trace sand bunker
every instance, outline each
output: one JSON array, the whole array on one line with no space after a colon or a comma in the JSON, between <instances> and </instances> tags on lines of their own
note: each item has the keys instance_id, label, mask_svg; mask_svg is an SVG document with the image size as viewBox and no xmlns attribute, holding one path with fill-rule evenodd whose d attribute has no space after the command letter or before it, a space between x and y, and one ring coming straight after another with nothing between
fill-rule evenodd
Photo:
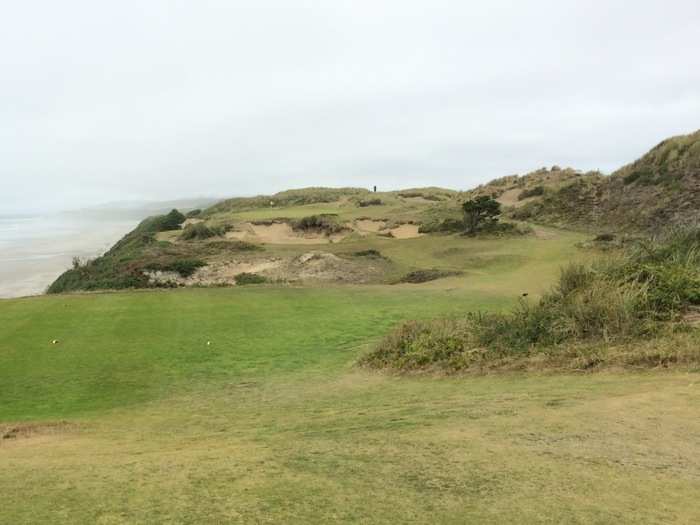
<instances>
[{"instance_id":1,"label":"sand bunker","mask_svg":"<svg viewBox=\"0 0 700 525\"><path fill-rule=\"evenodd\" d=\"M386 228L386 221L378 220L364 219L354 221L353 227L356 231L362 235L366 235L370 233L378 233Z\"/></svg>"},{"instance_id":2,"label":"sand bunker","mask_svg":"<svg viewBox=\"0 0 700 525\"><path fill-rule=\"evenodd\" d=\"M312 251L297 256L282 258L262 258L250 260L215 261L197 270L192 276L185 278L174 272L152 271L145 272L152 284L172 284L180 286L198 286L235 285L235 276L242 273L256 273L273 281L294 283L303 282L326 282L369 283L381 281L390 263L383 259L371 260L348 257L340 257L331 253L319 251Z\"/></svg>"},{"instance_id":3,"label":"sand bunker","mask_svg":"<svg viewBox=\"0 0 700 525\"><path fill-rule=\"evenodd\" d=\"M397 239L406 239L420 237L425 234L419 233L419 226L412 224L403 224L399 226L394 228L382 230L381 233L387 234L388 232L393 237Z\"/></svg>"},{"instance_id":4,"label":"sand bunker","mask_svg":"<svg viewBox=\"0 0 700 525\"><path fill-rule=\"evenodd\" d=\"M322 233L310 232L296 232L288 223L282 222L274 222L270 224L260 224L246 223L240 226L237 231L232 231L227 233L225 237L250 242L257 242L271 244L326 244L340 241L347 235L343 233L327 236Z\"/></svg>"},{"instance_id":5,"label":"sand bunker","mask_svg":"<svg viewBox=\"0 0 700 525\"><path fill-rule=\"evenodd\" d=\"M183 229L188 226L191 225L200 223L204 222L204 220L199 218L188 218L182 223L181 228Z\"/></svg>"},{"instance_id":6,"label":"sand bunker","mask_svg":"<svg viewBox=\"0 0 700 525\"><path fill-rule=\"evenodd\" d=\"M239 261L213 262L199 269L191 276L186 278L181 276L176 272L164 271L150 271L144 272L149 278L150 283L172 283L183 286L204 285L235 285L235 275L243 273L256 273L264 274L283 265L283 260L276 258L270 258L251 261Z\"/></svg>"}]
</instances>

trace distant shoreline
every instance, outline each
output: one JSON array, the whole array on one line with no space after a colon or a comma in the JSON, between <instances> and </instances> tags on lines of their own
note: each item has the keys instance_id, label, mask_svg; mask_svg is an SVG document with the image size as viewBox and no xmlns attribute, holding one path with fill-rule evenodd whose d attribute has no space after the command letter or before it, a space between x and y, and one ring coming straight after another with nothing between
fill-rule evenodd
<instances>
[{"instance_id":1,"label":"distant shoreline","mask_svg":"<svg viewBox=\"0 0 700 525\"><path fill-rule=\"evenodd\" d=\"M74 257L93 258L103 253L119 239L137 225L139 221L131 217L125 218L104 218L84 217L80 215L68 216L62 214L46 215L35 215L8 214L0 216L0 295L1 299L41 295L52 282L62 273L69 268Z\"/></svg>"}]
</instances>

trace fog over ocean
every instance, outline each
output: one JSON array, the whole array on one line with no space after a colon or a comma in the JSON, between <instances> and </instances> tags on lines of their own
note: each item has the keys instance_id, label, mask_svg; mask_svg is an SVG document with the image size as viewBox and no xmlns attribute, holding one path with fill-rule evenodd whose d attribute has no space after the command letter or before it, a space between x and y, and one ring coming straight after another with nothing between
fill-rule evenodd
<instances>
[{"instance_id":1,"label":"fog over ocean","mask_svg":"<svg viewBox=\"0 0 700 525\"><path fill-rule=\"evenodd\" d=\"M138 219L131 217L97 217L92 214L82 214L77 212L69 214L35 215L0 215L0 298L16 297L40 294L64 271L70 267L73 257L90 258L100 255L138 223Z\"/></svg>"}]
</instances>

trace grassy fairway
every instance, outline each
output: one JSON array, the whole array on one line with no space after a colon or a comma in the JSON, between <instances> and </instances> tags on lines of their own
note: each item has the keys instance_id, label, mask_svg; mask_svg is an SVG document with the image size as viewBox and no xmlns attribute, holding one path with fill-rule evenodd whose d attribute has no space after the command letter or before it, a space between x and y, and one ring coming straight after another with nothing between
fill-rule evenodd
<instances>
[{"instance_id":1,"label":"grassy fairway","mask_svg":"<svg viewBox=\"0 0 700 525\"><path fill-rule=\"evenodd\" d=\"M568 239L514 241L508 253L503 243L465 245L465 250L502 256L503 264L474 269L462 277L421 285L309 288L272 287L58 296L0 302L0 428L26 428L13 439L0 439L0 523L484 523L523 522L582 523L692 523L700 520L700 383L698 375L660 372L566 376L499 376L455 378L397 377L358 370L352 364L368 344L400 319L432 317L480 308L506 308L521 290L536 292L552 280L557 265L575 253ZM419 251L425 238L394 245Z\"/></svg>"}]
</instances>

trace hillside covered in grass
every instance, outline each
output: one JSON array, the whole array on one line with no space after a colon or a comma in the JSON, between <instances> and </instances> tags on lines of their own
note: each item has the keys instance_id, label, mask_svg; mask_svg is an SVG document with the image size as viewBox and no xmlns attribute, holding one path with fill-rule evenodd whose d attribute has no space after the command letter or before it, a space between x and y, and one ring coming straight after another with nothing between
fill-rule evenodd
<instances>
[{"instance_id":1,"label":"hillside covered in grass","mask_svg":"<svg viewBox=\"0 0 700 525\"><path fill-rule=\"evenodd\" d=\"M309 188L282 192L275 195L230 199L203 210L194 210L185 216L176 210L165 215L148 218L101 257L91 261L78 261L52 284L48 291L54 293L85 290L190 286L222 286L266 283L293 284L345 283L364 284L397 282L410 271L438 270L434 275L464 270L470 264L467 260L455 266L455 258L432 256L426 266L415 264L420 258L416 253L423 245L439 247L443 242L423 239L429 230L428 225L441 224L447 219L459 222L461 215L458 193L438 188L413 189L391 192L374 192L353 188ZM445 249L456 242L445 238Z\"/></svg>"},{"instance_id":2,"label":"hillside covered in grass","mask_svg":"<svg viewBox=\"0 0 700 525\"><path fill-rule=\"evenodd\" d=\"M111 289L192 286L223 286L266 283L307 284L335 283L368 284L390 283L412 278L408 274L431 276L451 275L469 270L468 259L457 264L448 257L435 256L418 266L416 247L445 245L445 254L456 237L466 232L462 205L469 200L494 197L501 206L500 221L490 234L517 236L538 231L527 224L541 224L607 234L652 234L674 225L691 225L700 220L700 132L665 140L643 157L610 176L554 166L523 175L503 177L465 192L433 187L376 193L362 188L309 188L288 190L273 195L227 199L203 210L194 210L186 216L174 209L170 214L148 218L101 257L91 261L78 261L49 287L49 293ZM357 256L371 251L376 257Z\"/></svg>"},{"instance_id":3,"label":"hillside covered in grass","mask_svg":"<svg viewBox=\"0 0 700 525\"><path fill-rule=\"evenodd\" d=\"M691 134L669 138L660 143L641 158L625 166L608 177L596 173L582 174L553 185L542 184L541 194L513 209L510 215L513 219L533 221L546 224L600 231L635 232L649 232L675 225L692 225L700 221L700 131ZM537 173L524 178L536 187Z\"/></svg>"}]
</instances>

